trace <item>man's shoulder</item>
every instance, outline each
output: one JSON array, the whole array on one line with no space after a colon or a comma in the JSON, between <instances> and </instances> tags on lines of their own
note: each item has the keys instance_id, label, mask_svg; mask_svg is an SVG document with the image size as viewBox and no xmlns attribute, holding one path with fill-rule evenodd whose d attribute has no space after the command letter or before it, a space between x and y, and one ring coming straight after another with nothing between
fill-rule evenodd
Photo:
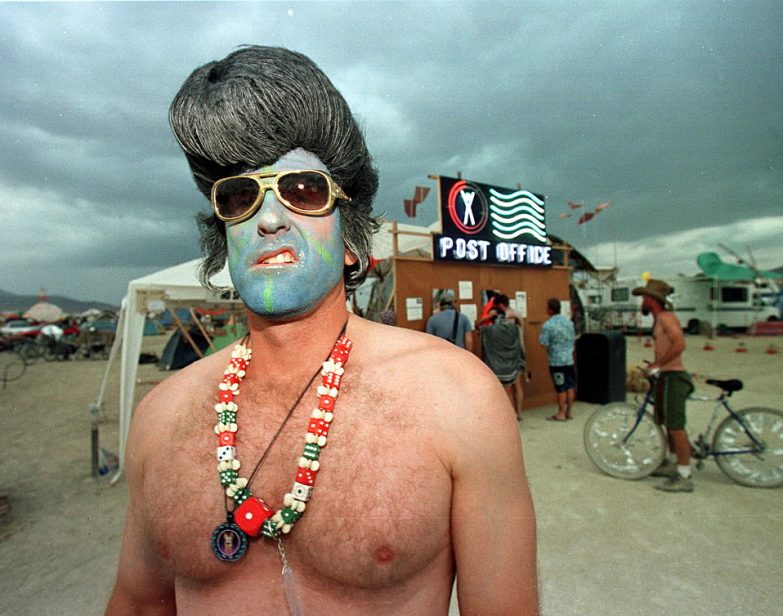
<instances>
[{"instance_id":1,"label":"man's shoulder","mask_svg":"<svg viewBox=\"0 0 783 616\"><path fill-rule=\"evenodd\" d=\"M673 327L679 329L682 327L678 317L674 312L666 310L659 312L656 318L656 322L662 326L669 328Z\"/></svg>"},{"instance_id":2,"label":"man's shoulder","mask_svg":"<svg viewBox=\"0 0 783 616\"><path fill-rule=\"evenodd\" d=\"M360 335L356 338L352 359L357 358L362 364L363 369L381 372L392 378L387 382L394 383L396 388L401 383L397 378L419 380L426 377L430 390L434 388L441 382L455 380L450 384L457 387L466 374L482 374L487 368L475 355L439 337L400 327L389 326L363 320Z\"/></svg>"}]
</instances>

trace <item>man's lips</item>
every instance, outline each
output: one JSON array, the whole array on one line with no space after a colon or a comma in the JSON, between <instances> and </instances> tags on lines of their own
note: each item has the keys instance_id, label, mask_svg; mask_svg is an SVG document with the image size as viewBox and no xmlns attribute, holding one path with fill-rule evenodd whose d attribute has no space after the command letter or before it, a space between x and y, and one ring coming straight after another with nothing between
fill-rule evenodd
<instances>
[{"instance_id":1,"label":"man's lips","mask_svg":"<svg viewBox=\"0 0 783 616\"><path fill-rule=\"evenodd\" d=\"M265 253L259 256L254 265L257 266L277 266L293 264L297 262L296 256L290 248L283 248L276 251Z\"/></svg>"}]
</instances>

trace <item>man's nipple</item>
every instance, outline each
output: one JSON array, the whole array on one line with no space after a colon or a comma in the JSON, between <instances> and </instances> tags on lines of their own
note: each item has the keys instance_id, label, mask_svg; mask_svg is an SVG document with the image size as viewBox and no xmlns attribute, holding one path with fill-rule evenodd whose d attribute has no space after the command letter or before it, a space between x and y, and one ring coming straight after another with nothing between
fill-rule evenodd
<instances>
[{"instance_id":1,"label":"man's nipple","mask_svg":"<svg viewBox=\"0 0 783 616\"><path fill-rule=\"evenodd\" d=\"M388 546L380 546L375 552L374 556L377 563L382 565L386 565L392 562L396 556L396 554L394 550Z\"/></svg>"}]
</instances>

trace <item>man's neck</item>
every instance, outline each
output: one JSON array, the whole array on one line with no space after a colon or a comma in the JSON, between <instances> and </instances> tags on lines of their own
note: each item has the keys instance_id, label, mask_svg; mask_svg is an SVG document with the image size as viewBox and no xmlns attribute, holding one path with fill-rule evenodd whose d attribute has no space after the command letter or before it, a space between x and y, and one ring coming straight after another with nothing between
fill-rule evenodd
<instances>
[{"instance_id":1,"label":"man's neck","mask_svg":"<svg viewBox=\"0 0 783 616\"><path fill-rule=\"evenodd\" d=\"M654 319L657 319L660 314L666 312L667 312L664 307L656 303L651 305L650 310L651 314L653 315Z\"/></svg>"},{"instance_id":2,"label":"man's neck","mask_svg":"<svg viewBox=\"0 0 783 616\"><path fill-rule=\"evenodd\" d=\"M294 376L301 372L311 372L328 354L349 316L347 308L344 288L341 283L331 291L313 311L302 316L284 320L267 318L248 311L248 328L253 356L248 376L252 377L255 373L268 374L269 367L274 367L274 373Z\"/></svg>"}]
</instances>

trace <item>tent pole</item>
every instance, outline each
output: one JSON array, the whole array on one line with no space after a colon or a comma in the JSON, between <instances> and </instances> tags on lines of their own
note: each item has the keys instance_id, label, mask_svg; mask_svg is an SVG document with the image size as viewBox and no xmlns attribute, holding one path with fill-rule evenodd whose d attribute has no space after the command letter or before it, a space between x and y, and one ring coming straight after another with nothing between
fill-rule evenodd
<instances>
[{"instance_id":1,"label":"tent pole","mask_svg":"<svg viewBox=\"0 0 783 616\"><path fill-rule=\"evenodd\" d=\"M217 350L214 345L211 338L196 315L195 310L191 307L188 309L192 319L194 320L203 336L207 341L209 346L213 352Z\"/></svg>"},{"instance_id":2,"label":"tent pole","mask_svg":"<svg viewBox=\"0 0 783 616\"><path fill-rule=\"evenodd\" d=\"M176 314L176 310L171 311L172 317L181 333L189 343L196 354L201 360L204 356L203 353L192 338L187 330L184 326L182 322Z\"/></svg>"}]
</instances>

